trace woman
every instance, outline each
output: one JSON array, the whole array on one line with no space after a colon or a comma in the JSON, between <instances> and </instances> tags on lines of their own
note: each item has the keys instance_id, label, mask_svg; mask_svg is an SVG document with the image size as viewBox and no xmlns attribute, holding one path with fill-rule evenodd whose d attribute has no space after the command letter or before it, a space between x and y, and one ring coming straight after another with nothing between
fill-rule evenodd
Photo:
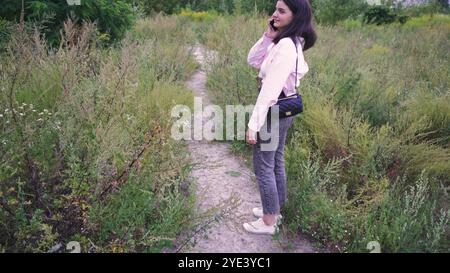
<instances>
[{"instance_id":1,"label":"woman","mask_svg":"<svg viewBox=\"0 0 450 273\"><path fill-rule=\"evenodd\" d=\"M269 108L277 102L278 98L295 94L295 89L300 80L309 70L308 66L304 59L303 52L312 47L316 41L317 37L312 25L312 11L308 0L279 0L276 4L276 9L268 23L267 30L251 49L248 56L248 63L259 70L259 76L261 83L260 92L248 125L246 136L246 142L253 145L253 163L262 202L262 208L254 208L253 212L258 220L244 224L244 229L251 233L262 234L274 234L281 219L280 209L287 200L286 185L286 179L284 161L284 146L287 132L295 117L288 117L274 120L277 124L271 124ZM261 144L266 142L259 133L266 132L260 129L264 126L272 136L271 127L277 134L277 143L274 149L262 149ZM273 26L269 23L274 19Z\"/></svg>"}]
</instances>

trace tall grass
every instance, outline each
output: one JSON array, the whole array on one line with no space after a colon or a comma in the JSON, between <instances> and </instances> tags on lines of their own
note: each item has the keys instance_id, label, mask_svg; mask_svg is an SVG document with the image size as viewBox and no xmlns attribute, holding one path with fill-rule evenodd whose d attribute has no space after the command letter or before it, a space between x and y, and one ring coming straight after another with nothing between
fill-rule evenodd
<instances>
[{"instance_id":1,"label":"tall grass","mask_svg":"<svg viewBox=\"0 0 450 273\"><path fill-rule=\"evenodd\" d=\"M49 48L39 33L29 33L19 26L14 32L0 63L1 114L0 119L0 223L0 250L11 252L47 252L54 246L64 245L73 240L80 242L82 252L159 251L162 246L170 244L183 228L187 228L188 218L192 210L193 197L186 186L186 177L190 169L189 157L184 146L170 138L170 109L175 104L192 104L192 96L182 83L196 67L189 51L189 43L193 40L186 27L175 19L157 17L152 20L140 21L117 48L101 49L94 25L85 24L79 29L70 21L66 22L60 48ZM164 31L159 30L161 20L167 21Z\"/></svg>"},{"instance_id":2,"label":"tall grass","mask_svg":"<svg viewBox=\"0 0 450 273\"><path fill-rule=\"evenodd\" d=\"M351 251L368 252L367 243L378 240L384 252L448 251L449 244L448 215L448 195L450 164L449 136L450 60L447 55L450 44L450 26L446 15L440 15L429 21L414 17L406 25L366 26L348 20L336 26L318 26L319 40L315 47L304 54L311 70L302 80L299 89L304 98L305 112L300 115L289 132L286 149L289 201L286 206L286 225L294 231L301 230L307 232L322 243L339 251ZM220 57L212 65L208 80L209 87L218 104L253 104L257 97L256 72L246 62L248 50L264 33L266 18L252 17L223 17L202 34L208 47L218 51ZM234 144L237 151L250 154L249 146Z\"/></svg>"}]
</instances>

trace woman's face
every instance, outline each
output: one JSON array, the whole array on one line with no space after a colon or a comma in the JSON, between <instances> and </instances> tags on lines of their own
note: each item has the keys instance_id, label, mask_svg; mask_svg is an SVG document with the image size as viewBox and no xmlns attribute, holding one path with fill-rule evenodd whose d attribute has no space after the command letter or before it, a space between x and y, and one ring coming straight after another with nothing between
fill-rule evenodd
<instances>
[{"instance_id":1,"label":"woman's face","mask_svg":"<svg viewBox=\"0 0 450 273\"><path fill-rule=\"evenodd\" d=\"M275 27L282 29L288 25L290 24L293 19L293 14L291 10L289 8L284 2L284 1L279 0L281 1L277 1L276 8L275 12L273 13L272 18L275 22L274 23Z\"/></svg>"}]
</instances>

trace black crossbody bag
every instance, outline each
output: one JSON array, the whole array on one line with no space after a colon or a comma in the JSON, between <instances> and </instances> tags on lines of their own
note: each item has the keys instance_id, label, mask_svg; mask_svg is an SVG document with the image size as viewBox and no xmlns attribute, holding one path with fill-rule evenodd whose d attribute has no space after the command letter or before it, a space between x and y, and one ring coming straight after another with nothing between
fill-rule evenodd
<instances>
[{"instance_id":1,"label":"black crossbody bag","mask_svg":"<svg viewBox=\"0 0 450 273\"><path fill-rule=\"evenodd\" d=\"M303 112L303 106L301 94L297 93L297 80L298 58L298 50L296 42L295 44L297 54L295 80L295 88L296 94L288 96L285 95L283 91L282 90L276 104L279 108L279 118L284 118L294 116L298 114ZM271 111L270 111L272 107L268 109L270 114Z\"/></svg>"},{"instance_id":2,"label":"black crossbody bag","mask_svg":"<svg viewBox=\"0 0 450 273\"><path fill-rule=\"evenodd\" d=\"M279 118L284 118L297 115L298 114L303 112L303 106L301 94L297 93L297 79L298 57L298 50L296 42L295 44L297 55L296 65L295 82L295 88L296 94L292 95L286 97L283 91L281 93L276 104L277 105L279 106Z\"/></svg>"}]
</instances>

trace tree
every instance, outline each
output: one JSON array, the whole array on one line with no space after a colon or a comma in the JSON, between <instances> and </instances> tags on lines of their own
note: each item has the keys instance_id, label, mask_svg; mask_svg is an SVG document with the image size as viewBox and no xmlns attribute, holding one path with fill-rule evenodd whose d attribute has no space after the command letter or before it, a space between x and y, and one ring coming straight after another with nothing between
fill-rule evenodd
<instances>
[{"instance_id":1,"label":"tree","mask_svg":"<svg viewBox=\"0 0 450 273\"><path fill-rule=\"evenodd\" d=\"M112 41L121 39L126 31L132 24L134 17L132 7L126 1L120 0L82 0L80 5L68 5L67 0L24 0L24 18L26 22L33 23L41 26L51 45L55 45L59 40L59 31L63 26L63 22L70 16L77 18L79 24L83 20L96 22L100 32L108 34ZM0 11L0 17L9 21L15 22L19 22L22 6L22 1L14 0L2 0L2 8Z\"/></svg>"}]
</instances>

